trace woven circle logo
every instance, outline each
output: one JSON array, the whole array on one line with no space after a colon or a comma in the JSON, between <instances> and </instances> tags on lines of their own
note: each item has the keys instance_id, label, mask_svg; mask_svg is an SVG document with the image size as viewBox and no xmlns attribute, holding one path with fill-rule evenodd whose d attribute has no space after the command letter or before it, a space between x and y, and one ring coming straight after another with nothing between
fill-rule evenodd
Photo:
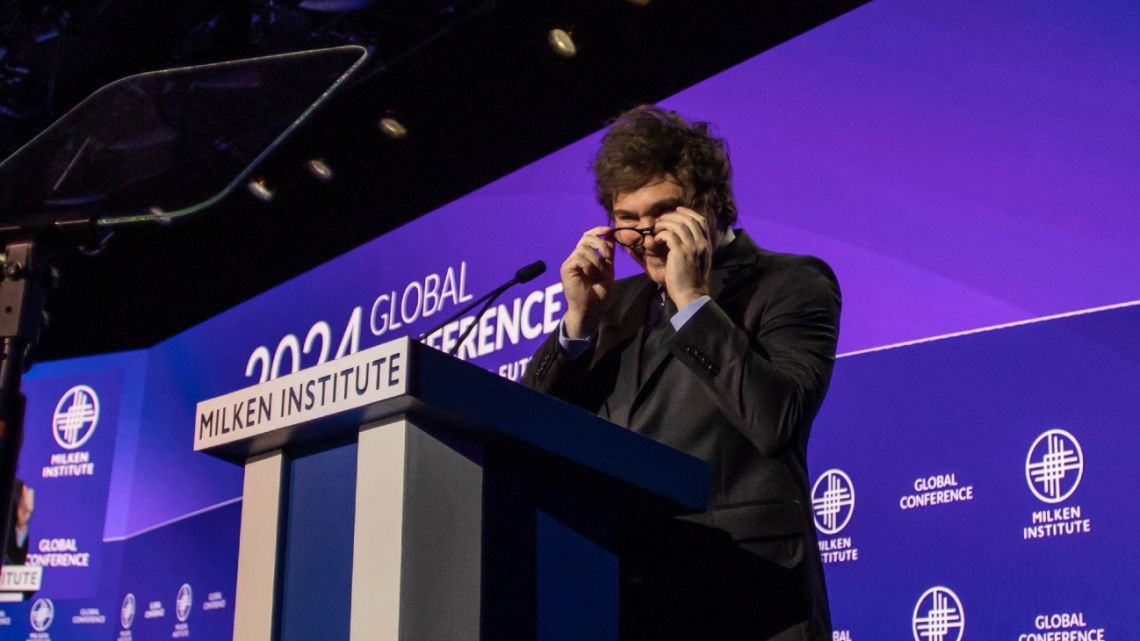
<instances>
[{"instance_id":1,"label":"woven circle logo","mask_svg":"<svg viewBox=\"0 0 1140 641\"><path fill-rule=\"evenodd\" d=\"M131 593L127 593L122 602L120 614L120 621L123 629L128 629L132 626L137 610L135 596Z\"/></svg>"},{"instance_id":2,"label":"woven circle logo","mask_svg":"<svg viewBox=\"0 0 1140 641\"><path fill-rule=\"evenodd\" d=\"M1062 429L1051 429L1039 435L1030 448L1026 460L1025 469L1026 479L1032 493L1043 502L1052 504L1062 502L1071 496L1078 487L1083 475L1084 460L1080 444L1072 434Z\"/></svg>"},{"instance_id":3,"label":"woven circle logo","mask_svg":"<svg viewBox=\"0 0 1140 641\"><path fill-rule=\"evenodd\" d=\"M855 505L855 491L850 477L840 469L833 468L822 473L815 483L812 490L812 502L815 525L822 533L832 535L842 531L850 521Z\"/></svg>"},{"instance_id":4,"label":"woven circle logo","mask_svg":"<svg viewBox=\"0 0 1140 641\"><path fill-rule=\"evenodd\" d=\"M956 594L947 587L937 586L925 591L916 604L912 618L912 629L914 641L961 641L965 627L965 615L961 602Z\"/></svg>"},{"instance_id":5,"label":"woven circle logo","mask_svg":"<svg viewBox=\"0 0 1140 641\"><path fill-rule=\"evenodd\" d=\"M193 601L192 590L190 584L184 583L178 591L175 606L175 610L176 616L179 622L185 622L189 617L191 612Z\"/></svg>"},{"instance_id":6,"label":"woven circle logo","mask_svg":"<svg viewBox=\"0 0 1140 641\"><path fill-rule=\"evenodd\" d=\"M50 598L40 598L35 601L30 611L29 617L32 628L37 632L45 632L51 625L54 618L54 605Z\"/></svg>"},{"instance_id":7,"label":"woven circle logo","mask_svg":"<svg viewBox=\"0 0 1140 641\"><path fill-rule=\"evenodd\" d=\"M53 436L60 447L70 450L77 449L87 442L93 434L99 418L99 399L93 389L85 385L78 385L68 390L60 399L53 415Z\"/></svg>"}]
</instances>

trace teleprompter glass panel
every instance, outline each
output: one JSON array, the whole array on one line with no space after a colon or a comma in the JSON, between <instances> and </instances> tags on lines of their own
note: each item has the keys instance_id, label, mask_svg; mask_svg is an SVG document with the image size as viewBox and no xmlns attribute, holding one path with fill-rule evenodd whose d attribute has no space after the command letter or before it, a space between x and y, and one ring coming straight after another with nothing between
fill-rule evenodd
<instances>
[{"instance_id":1,"label":"teleprompter glass panel","mask_svg":"<svg viewBox=\"0 0 1140 641\"><path fill-rule=\"evenodd\" d=\"M169 220L205 210L245 181L256 165L358 70L368 56L365 48L349 46L151 72L126 77L99 89L0 164L0 233L62 224L92 222L102 227L153 220Z\"/></svg>"}]
</instances>

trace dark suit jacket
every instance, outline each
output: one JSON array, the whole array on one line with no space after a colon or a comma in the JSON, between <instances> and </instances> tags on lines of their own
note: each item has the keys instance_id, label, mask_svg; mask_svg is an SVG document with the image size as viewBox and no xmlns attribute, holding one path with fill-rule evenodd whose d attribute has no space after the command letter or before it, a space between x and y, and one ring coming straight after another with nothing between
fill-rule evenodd
<instances>
[{"instance_id":1,"label":"dark suit jacket","mask_svg":"<svg viewBox=\"0 0 1140 641\"><path fill-rule=\"evenodd\" d=\"M637 372L649 299L657 287L643 274L616 282L608 297L594 349L572 360L561 351L555 334L539 347L522 382L708 462L712 468L710 511L686 519L729 536L736 546L763 561L759 573L744 580L766 582L755 596L767 610L768 632L752 638L830 639L830 625L822 570L814 535L806 457L809 430L826 392L835 356L841 300L837 280L828 266L818 259L763 251L741 230L733 242L716 253L711 278L711 299L676 333L667 325L665 347L642 373L639 386Z\"/></svg>"}]
</instances>

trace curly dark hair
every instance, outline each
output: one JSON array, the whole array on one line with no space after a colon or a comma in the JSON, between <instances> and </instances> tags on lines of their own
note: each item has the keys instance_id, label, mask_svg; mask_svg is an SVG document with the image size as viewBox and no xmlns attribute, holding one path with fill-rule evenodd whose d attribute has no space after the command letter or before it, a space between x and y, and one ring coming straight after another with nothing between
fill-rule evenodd
<instances>
[{"instance_id":1,"label":"curly dark hair","mask_svg":"<svg viewBox=\"0 0 1140 641\"><path fill-rule=\"evenodd\" d=\"M714 215L721 230L726 229L736 222L737 211L732 189L732 172L726 140L710 135L710 124L706 122L688 122L676 113L651 105L640 105L618 116L605 134L592 166L595 176L596 194L599 202L611 217L614 199L620 194L634 191L661 177L673 177L685 186L687 196L697 210Z\"/></svg>"}]
</instances>

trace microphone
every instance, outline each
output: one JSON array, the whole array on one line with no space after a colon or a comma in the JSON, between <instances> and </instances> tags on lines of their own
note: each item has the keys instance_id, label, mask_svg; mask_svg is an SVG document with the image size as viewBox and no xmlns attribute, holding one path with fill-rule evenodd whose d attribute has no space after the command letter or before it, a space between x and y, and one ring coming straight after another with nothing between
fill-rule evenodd
<instances>
[{"instance_id":1,"label":"microphone","mask_svg":"<svg viewBox=\"0 0 1140 641\"><path fill-rule=\"evenodd\" d=\"M461 335L456 344L448 353L451 357L456 354L465 339L478 324L480 320L494 302L501 294L514 285L528 282L534 279L546 271L546 264L541 259L518 269L513 278L486 294L475 300L436 326L420 335L416 340L421 343L428 337L469 311L480 303L487 301L476 315L473 321Z\"/></svg>"},{"instance_id":2,"label":"microphone","mask_svg":"<svg viewBox=\"0 0 1140 641\"><path fill-rule=\"evenodd\" d=\"M534 279L546 271L546 265L544 261L538 260L519 269L514 276L514 284L522 284Z\"/></svg>"}]
</instances>

